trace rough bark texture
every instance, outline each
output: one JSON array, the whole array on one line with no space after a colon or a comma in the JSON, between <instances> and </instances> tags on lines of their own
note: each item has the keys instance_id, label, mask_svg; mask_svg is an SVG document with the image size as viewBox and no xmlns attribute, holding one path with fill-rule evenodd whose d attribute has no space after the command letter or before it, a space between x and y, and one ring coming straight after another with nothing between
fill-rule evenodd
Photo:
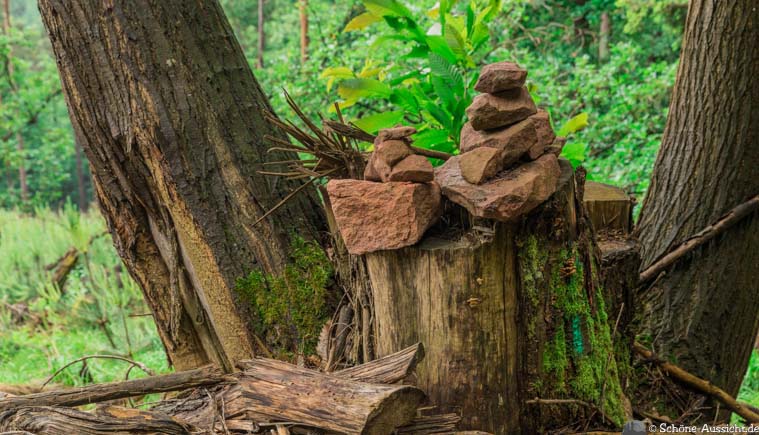
<instances>
[{"instance_id":1,"label":"rough bark texture","mask_svg":"<svg viewBox=\"0 0 759 435\"><path fill-rule=\"evenodd\" d=\"M236 280L257 268L268 274L278 274L286 263L290 238L296 232L309 239L322 220L312 191L297 197L257 226L251 224L299 184L258 175L264 160L286 160L294 157L284 153L267 153L263 138L267 134L282 137L261 115L269 106L217 1L87 0L83 1L39 0L39 7L52 43L75 132L91 164L95 191L117 248L131 275L141 285L172 363L180 370L212 362L231 371L234 361L252 356L254 348L248 313L233 291Z\"/></svg>"},{"instance_id":2,"label":"rough bark texture","mask_svg":"<svg viewBox=\"0 0 759 435\"><path fill-rule=\"evenodd\" d=\"M426 357L417 367L417 385L428 394L431 403L444 412L453 411L462 414L462 428L484 430L495 433L540 433L575 421L582 409L566 406L556 409L526 404L532 398L578 398L598 405L621 422L621 394L615 361L611 356L610 328L607 321L602 290L596 279L598 269L591 240L576 219L577 206L571 166L563 160L558 192L527 219L512 225L481 220L460 238L450 234L451 226L441 235L431 234L418 245L395 251L384 251L367 254L367 262L374 292L377 352L382 356L417 342L424 343Z\"/></svg>"},{"instance_id":3,"label":"rough bark texture","mask_svg":"<svg viewBox=\"0 0 759 435\"><path fill-rule=\"evenodd\" d=\"M756 173L759 163L759 112L755 109L759 96L759 51L756 46L759 36L759 10L754 0L721 1L711 0L691 0L689 8L679 69L664 136L649 191L643 206L637 231L642 247L642 268L647 267L678 244L705 228L731 209L759 192L759 179ZM746 369L752 342L759 328L759 306L756 301L759 266L759 216L753 213L718 237L679 260L645 292L642 303L644 327L657 353L699 376L706 378L733 395L737 393Z\"/></svg>"}]
</instances>

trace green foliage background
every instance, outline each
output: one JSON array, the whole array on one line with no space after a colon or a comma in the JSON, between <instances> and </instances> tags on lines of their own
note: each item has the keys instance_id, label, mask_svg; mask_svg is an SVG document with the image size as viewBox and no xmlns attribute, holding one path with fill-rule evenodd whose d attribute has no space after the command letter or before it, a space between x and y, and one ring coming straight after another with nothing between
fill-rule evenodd
<instances>
[{"instance_id":1,"label":"green foliage background","mask_svg":"<svg viewBox=\"0 0 759 435\"><path fill-rule=\"evenodd\" d=\"M480 66L487 63L512 59L529 70L528 86L537 103L550 112L556 130L572 132L564 156L587 167L591 178L616 184L642 199L646 189L666 119L669 98L674 81L687 0L474 0L470 1L398 0L308 0L310 42L307 61L301 64L298 0L267 0L265 4L265 36L264 68L256 68L258 36L256 1L220 0L250 64L279 115L291 117L281 89L287 89L310 117L329 116L336 101L350 120L371 131L400 122L418 127L417 145L454 152ZM168 369L151 317L129 317L147 312L136 285L122 269L108 238L97 239L88 249L88 262L79 262L64 293L52 285L44 268L72 246L80 246L105 227L97 213L82 214L68 203L78 203L74 140L50 47L33 0L11 0L13 28L9 35L0 34L0 209L0 268L0 382L24 383L45 377L63 364L85 354L126 352L159 372ZM92 361L85 377L77 365L65 371L57 381L72 384L121 378L126 368L122 362ZM757 404L759 387L756 352L740 396ZM599 59L600 25L604 12L611 21L608 59ZM22 165L28 170L30 198L21 200L17 170ZM287 306L273 305L273 311L262 313L262 320L274 322L277 316L299 316ZM27 306L33 316L20 324L12 319L9 305ZM85 202L92 201L92 189L85 175ZM16 131L24 137L25 151L17 151ZM272 295L254 291L249 296L263 300ZM14 67L13 77L8 74L10 61Z\"/></svg>"}]
</instances>

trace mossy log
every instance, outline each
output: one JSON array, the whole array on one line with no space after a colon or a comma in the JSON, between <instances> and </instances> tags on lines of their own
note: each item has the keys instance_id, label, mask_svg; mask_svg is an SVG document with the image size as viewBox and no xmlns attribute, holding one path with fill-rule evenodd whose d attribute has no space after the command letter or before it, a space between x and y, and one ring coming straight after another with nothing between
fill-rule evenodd
<instances>
[{"instance_id":1,"label":"mossy log","mask_svg":"<svg viewBox=\"0 0 759 435\"><path fill-rule=\"evenodd\" d=\"M426 357L417 367L417 384L441 412L454 411L463 416L460 428L483 430L495 433L542 433L549 428L569 425L579 418L611 419L606 425L619 427L623 421L622 398L612 346L610 328L599 278L596 251L577 191L573 172L569 163L563 160L559 192L520 223L508 224L487 221L461 222L465 229L453 237L449 218L447 228L431 234L418 245L404 249L366 254L374 294L377 353L382 356L417 342L424 343ZM593 406L563 405L542 406L526 402L535 398L552 399L575 399Z\"/></svg>"}]
</instances>

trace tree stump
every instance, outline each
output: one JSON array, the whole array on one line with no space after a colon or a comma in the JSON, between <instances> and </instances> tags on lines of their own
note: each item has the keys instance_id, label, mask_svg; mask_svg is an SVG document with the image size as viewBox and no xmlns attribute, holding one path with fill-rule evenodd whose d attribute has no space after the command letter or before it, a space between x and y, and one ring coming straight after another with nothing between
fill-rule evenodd
<instances>
[{"instance_id":1,"label":"tree stump","mask_svg":"<svg viewBox=\"0 0 759 435\"><path fill-rule=\"evenodd\" d=\"M618 187L611 185L590 181L585 184L584 204L588 212L588 216L593 224L595 230L599 230L603 228L610 230L618 230L628 234L632 229L633 218L632 220L633 203L630 197L625 191Z\"/></svg>"},{"instance_id":2,"label":"tree stump","mask_svg":"<svg viewBox=\"0 0 759 435\"><path fill-rule=\"evenodd\" d=\"M547 428L570 424L580 415L594 414L613 420L609 425L621 425L623 418L620 390L602 289L598 282L595 248L576 193L574 172L568 162L561 161L562 175L557 193L521 222L510 224L466 218L455 224L449 212L444 219L446 228L438 228L417 245L399 250L370 253L366 257L374 298L377 354L383 356L420 341L424 345L426 355L417 368L417 384L442 411L452 410L462 415L461 428L484 430L495 433L541 433ZM538 397L545 399L573 398L588 405L526 403ZM456 226L463 227L453 235Z\"/></svg>"}]
</instances>

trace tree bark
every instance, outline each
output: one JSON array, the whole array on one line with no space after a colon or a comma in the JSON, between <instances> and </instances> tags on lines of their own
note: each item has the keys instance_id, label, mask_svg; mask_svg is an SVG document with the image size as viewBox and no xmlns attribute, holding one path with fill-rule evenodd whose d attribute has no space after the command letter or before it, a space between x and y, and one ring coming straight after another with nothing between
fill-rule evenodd
<instances>
[{"instance_id":1,"label":"tree bark","mask_svg":"<svg viewBox=\"0 0 759 435\"><path fill-rule=\"evenodd\" d=\"M307 189L254 227L253 223L301 182L267 178L257 172L267 160L289 160L297 156L282 152L266 153L265 134L285 139L283 133L264 120L263 111L272 110L250 69L218 2L197 0L139 0L85 1L39 0L39 7L51 40L75 133L90 162L95 191L115 244L131 275L141 285L172 363L180 370L212 362L231 371L235 361L253 356L256 340L252 331L250 305L240 300L234 289L237 280L254 270L273 275L281 273L288 260L290 242L296 234L312 240L323 225L323 217L313 189Z\"/></svg>"},{"instance_id":2,"label":"tree bark","mask_svg":"<svg viewBox=\"0 0 759 435\"><path fill-rule=\"evenodd\" d=\"M84 161L81 146L77 140L75 140L76 175L77 181L77 188L78 196L77 201L80 211L85 212L87 211L89 203L86 192L86 184L84 170Z\"/></svg>"},{"instance_id":3,"label":"tree bark","mask_svg":"<svg viewBox=\"0 0 759 435\"><path fill-rule=\"evenodd\" d=\"M743 202L759 193L759 180L755 171L759 166L759 112L755 109L759 96L759 81L755 79L759 66L759 50L755 49L759 36L759 11L754 0L721 1L711 0L692 0L689 6L679 67L667 123L648 194L644 202L636 232L642 245L642 270ZM671 265L666 272L653 278L653 284L643 293L641 320L656 353L700 377L708 379L731 395L737 394L746 369L753 341L759 328L759 306L756 301L759 266L759 216L753 213L715 239L697 248Z\"/></svg>"},{"instance_id":4,"label":"tree bark","mask_svg":"<svg viewBox=\"0 0 759 435\"><path fill-rule=\"evenodd\" d=\"M299 0L300 28L300 55L301 65L305 64L308 58L308 44L309 46L308 26L309 22L308 17L308 0Z\"/></svg>"},{"instance_id":5,"label":"tree bark","mask_svg":"<svg viewBox=\"0 0 759 435\"><path fill-rule=\"evenodd\" d=\"M426 356L417 366L417 383L441 412L459 412L462 416L462 428L482 430L495 433L543 433L575 421L584 410L576 406L556 410L528 405L527 401L539 397L549 399L578 398L596 405L622 425L621 393L602 291L596 277L599 267L584 217L578 222L583 203L575 197L575 183L571 166L563 160L559 192L524 222L510 225L486 221L480 222L463 238L429 235L417 245L399 250L374 252L366 255L374 295L377 351L380 357L416 342L424 343ZM477 232L484 226L492 226L493 232Z\"/></svg>"},{"instance_id":6,"label":"tree bark","mask_svg":"<svg viewBox=\"0 0 759 435\"><path fill-rule=\"evenodd\" d=\"M264 0L258 0L258 14L257 29L258 33L257 50L257 68L262 69L264 66L264 60L265 38L265 29Z\"/></svg>"}]
</instances>

